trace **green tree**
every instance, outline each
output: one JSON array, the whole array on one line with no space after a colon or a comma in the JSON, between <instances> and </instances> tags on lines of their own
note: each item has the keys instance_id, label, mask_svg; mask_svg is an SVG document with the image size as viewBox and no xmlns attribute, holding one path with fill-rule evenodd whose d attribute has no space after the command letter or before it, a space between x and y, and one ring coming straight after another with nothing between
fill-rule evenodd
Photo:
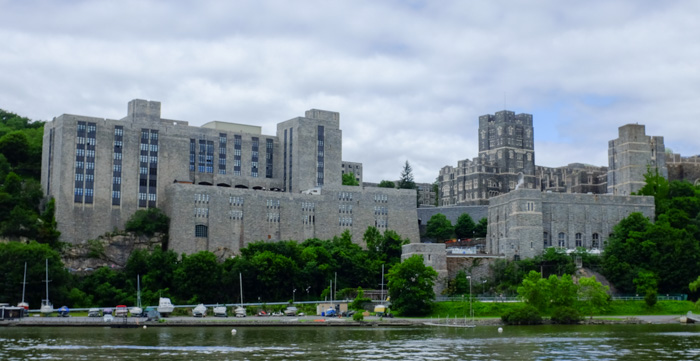
<instances>
[{"instance_id":1,"label":"green tree","mask_svg":"<svg viewBox=\"0 0 700 361\"><path fill-rule=\"evenodd\" d=\"M597 281L595 276L590 277L583 277L579 279L579 298L581 305L580 309L591 318L596 313L600 313L609 305L610 299L608 294L609 288L608 286L604 286L599 282Z\"/></svg>"},{"instance_id":2,"label":"green tree","mask_svg":"<svg viewBox=\"0 0 700 361\"><path fill-rule=\"evenodd\" d=\"M402 250L402 246L409 243L409 239L402 239L394 230L386 230L383 235L374 227L369 226L365 232L363 239L366 244L369 258L378 262L378 264L384 264L387 270L400 262Z\"/></svg>"},{"instance_id":3,"label":"green tree","mask_svg":"<svg viewBox=\"0 0 700 361\"><path fill-rule=\"evenodd\" d=\"M39 217L38 221L39 221L37 232L36 240L41 243L47 243L53 248L55 248L58 242L61 233L57 229L57 223L55 219L55 201L52 197L47 204L44 211Z\"/></svg>"},{"instance_id":4,"label":"green tree","mask_svg":"<svg viewBox=\"0 0 700 361\"><path fill-rule=\"evenodd\" d=\"M475 234L475 237L481 238L486 237L488 229L488 220L487 218L483 218L479 220L479 221L476 225L474 230Z\"/></svg>"},{"instance_id":5,"label":"green tree","mask_svg":"<svg viewBox=\"0 0 700 361\"><path fill-rule=\"evenodd\" d=\"M637 277L632 281L636 287L636 292L640 293L645 295L645 300L648 306L651 307L656 303L658 290L658 282L657 277L655 273L647 270L642 269L638 271Z\"/></svg>"},{"instance_id":6,"label":"green tree","mask_svg":"<svg viewBox=\"0 0 700 361\"><path fill-rule=\"evenodd\" d=\"M443 213L437 213L431 217L428 221L426 229L426 236L436 239L438 241L443 242L447 239L451 238L454 233L454 229L450 221L446 217Z\"/></svg>"},{"instance_id":7,"label":"green tree","mask_svg":"<svg viewBox=\"0 0 700 361\"><path fill-rule=\"evenodd\" d=\"M438 274L432 267L426 266L423 262L423 257L419 255L414 255L393 267L389 272L388 277L388 284L393 310L402 315L407 316L420 316L425 315L431 312L435 295L433 288L434 284L437 279Z\"/></svg>"},{"instance_id":8,"label":"green tree","mask_svg":"<svg viewBox=\"0 0 700 361\"><path fill-rule=\"evenodd\" d=\"M456 237L460 239L473 238L475 237L475 229L476 225L471 217L468 213L462 213L458 218L454 230Z\"/></svg>"},{"instance_id":9,"label":"green tree","mask_svg":"<svg viewBox=\"0 0 700 361\"><path fill-rule=\"evenodd\" d=\"M378 185L378 187L385 188L396 188L396 186L395 182L387 180L382 180Z\"/></svg>"},{"instance_id":10,"label":"green tree","mask_svg":"<svg viewBox=\"0 0 700 361\"><path fill-rule=\"evenodd\" d=\"M355 176L353 172L349 172L351 173L342 174L342 185L349 186L359 186L359 183Z\"/></svg>"},{"instance_id":11,"label":"green tree","mask_svg":"<svg viewBox=\"0 0 700 361\"><path fill-rule=\"evenodd\" d=\"M397 188L402 189L416 189L416 185L413 178L412 169L408 161L406 161L399 180L397 184Z\"/></svg>"},{"instance_id":12,"label":"green tree","mask_svg":"<svg viewBox=\"0 0 700 361\"><path fill-rule=\"evenodd\" d=\"M149 208L146 210L137 210L126 223L125 230L129 232L133 232L140 235L144 235L151 238L155 233L168 234L170 219L158 208Z\"/></svg>"},{"instance_id":13,"label":"green tree","mask_svg":"<svg viewBox=\"0 0 700 361\"><path fill-rule=\"evenodd\" d=\"M217 303L222 296L220 284L220 280L222 277L222 266L217 260L215 255L210 252L204 251L188 255L182 255L179 265L175 272L173 279L176 292L180 300L186 300L188 304L193 304L201 302L210 303Z\"/></svg>"},{"instance_id":14,"label":"green tree","mask_svg":"<svg viewBox=\"0 0 700 361\"><path fill-rule=\"evenodd\" d=\"M29 141L25 133L21 130L17 130L6 134L0 138L0 151L6 158L12 166L17 166L29 158L29 148L30 150Z\"/></svg>"},{"instance_id":15,"label":"green tree","mask_svg":"<svg viewBox=\"0 0 700 361\"><path fill-rule=\"evenodd\" d=\"M525 303L532 306L541 312L545 312L549 307L552 297L552 286L548 279L542 278L540 273L535 271L530 271L530 273L523 279L522 284L517 290L520 297Z\"/></svg>"}]
</instances>

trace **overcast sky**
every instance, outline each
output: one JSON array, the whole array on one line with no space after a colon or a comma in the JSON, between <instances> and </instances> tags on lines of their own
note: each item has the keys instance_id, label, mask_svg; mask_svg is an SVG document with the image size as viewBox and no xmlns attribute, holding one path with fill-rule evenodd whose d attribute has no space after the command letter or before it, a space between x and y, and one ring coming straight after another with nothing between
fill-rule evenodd
<instances>
[{"instance_id":1,"label":"overcast sky","mask_svg":"<svg viewBox=\"0 0 700 361\"><path fill-rule=\"evenodd\" d=\"M215 120L261 125L264 134L275 135L277 122L304 115L304 111L314 108L340 112L344 160L364 163L364 181L397 180L406 159L412 166L416 182L433 182L441 167L477 156L478 116L506 109L534 116L536 165L561 166L575 162L607 166L607 142L617 137L617 127L629 123L645 124L647 134L664 136L666 146L685 156L700 154L700 1L491 1L302 1L0 1L0 108L37 120L47 120L64 113L119 119L125 116L128 101L137 98L161 101L163 118L189 121L192 126Z\"/></svg>"}]
</instances>

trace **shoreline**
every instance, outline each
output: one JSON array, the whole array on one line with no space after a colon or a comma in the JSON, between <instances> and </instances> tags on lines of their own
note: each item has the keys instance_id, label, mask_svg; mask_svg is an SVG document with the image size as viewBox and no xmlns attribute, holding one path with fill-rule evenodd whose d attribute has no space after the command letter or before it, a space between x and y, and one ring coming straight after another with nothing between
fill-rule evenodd
<instances>
[{"instance_id":1,"label":"shoreline","mask_svg":"<svg viewBox=\"0 0 700 361\"><path fill-rule=\"evenodd\" d=\"M458 326L466 323L463 318L452 319L418 318L387 318L369 317L362 321L355 321L349 318L331 318L311 316L291 317L257 317L253 316L242 318L232 317L228 318L210 317L199 318L189 317L176 317L162 318L166 321L147 321L143 318L134 318L130 317L125 319L116 318L110 322L104 322L102 318L88 317L28 317L20 319L0 321L0 327L102 327L121 328L154 327L278 327L282 326L297 327L404 327L424 326L428 323L449 326ZM662 316L601 316L591 319L587 318L577 324L584 325L639 324L680 324L680 316L666 315ZM501 326L505 325L500 318L481 318L473 320L474 325L483 326ZM542 324L552 324L546 321Z\"/></svg>"}]
</instances>

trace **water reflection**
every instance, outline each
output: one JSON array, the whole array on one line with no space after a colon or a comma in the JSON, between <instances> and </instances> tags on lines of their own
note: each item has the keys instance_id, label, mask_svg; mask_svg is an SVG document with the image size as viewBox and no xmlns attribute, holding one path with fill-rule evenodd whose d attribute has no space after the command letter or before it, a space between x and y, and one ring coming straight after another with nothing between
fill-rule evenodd
<instances>
[{"instance_id":1,"label":"water reflection","mask_svg":"<svg viewBox=\"0 0 700 361\"><path fill-rule=\"evenodd\" d=\"M479 327L472 329L413 327L390 328L386 327L357 328L353 327L279 327L238 328L235 337L226 327L151 327L143 329L0 327L0 360L52 359L57 360L159 359L178 360L293 360L297 359L316 360L510 360L518 359L539 360L675 360L700 358L700 328L692 325L609 325L604 326L560 326L506 327L504 334L499 334L494 327Z\"/></svg>"}]
</instances>

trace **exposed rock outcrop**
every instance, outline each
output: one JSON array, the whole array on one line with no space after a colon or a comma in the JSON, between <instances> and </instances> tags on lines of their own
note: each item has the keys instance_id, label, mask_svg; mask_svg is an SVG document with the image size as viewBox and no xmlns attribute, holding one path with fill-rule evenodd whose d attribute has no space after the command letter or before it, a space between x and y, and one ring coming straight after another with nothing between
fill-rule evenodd
<instances>
[{"instance_id":1,"label":"exposed rock outcrop","mask_svg":"<svg viewBox=\"0 0 700 361\"><path fill-rule=\"evenodd\" d=\"M62 252L62 260L66 267L75 271L88 271L105 266L119 269L125 266L129 257L134 250L145 249L150 251L162 247L164 241L163 236L158 234L150 238L143 236L138 236L132 233L120 233L116 234L107 234L95 240L91 240L78 244L71 245Z\"/></svg>"}]
</instances>

